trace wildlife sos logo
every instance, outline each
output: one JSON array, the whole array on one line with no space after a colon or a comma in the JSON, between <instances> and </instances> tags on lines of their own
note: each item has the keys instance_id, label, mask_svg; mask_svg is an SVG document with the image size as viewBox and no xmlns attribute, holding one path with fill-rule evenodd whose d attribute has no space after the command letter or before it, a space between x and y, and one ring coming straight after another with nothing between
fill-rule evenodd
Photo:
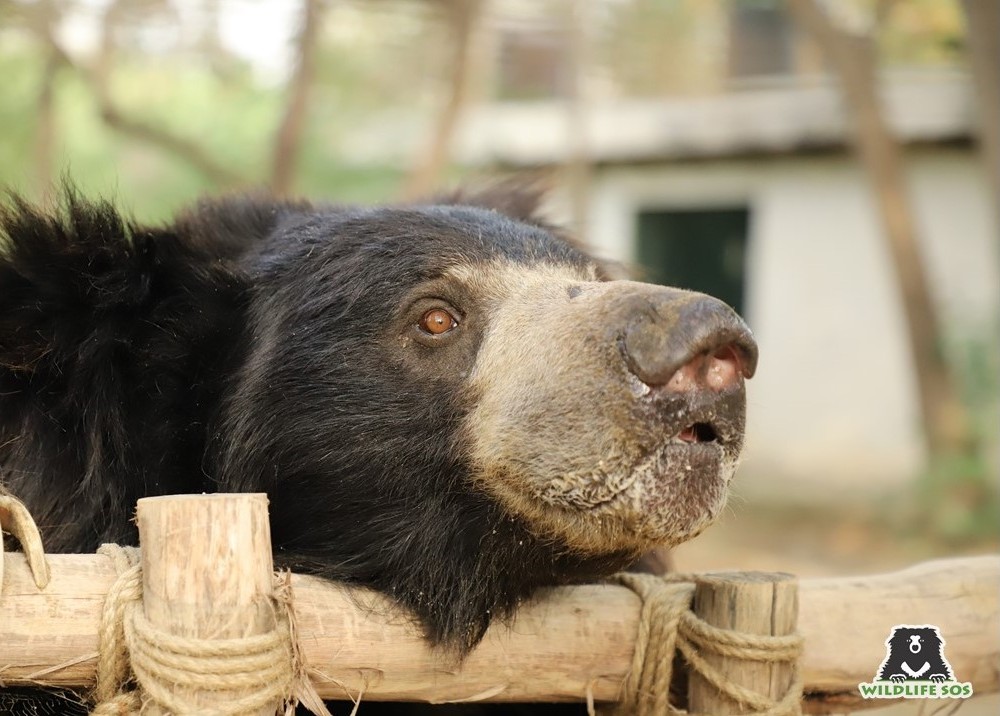
<instances>
[{"instance_id":1,"label":"wildlife sos logo","mask_svg":"<svg viewBox=\"0 0 1000 716\"><path fill-rule=\"evenodd\" d=\"M865 699L888 698L969 698L973 693L971 682L958 682L955 678L951 667L944 654L945 642L937 626L929 625L896 625L886 640L886 655L877 670L873 682L859 684L859 691Z\"/></svg>"}]
</instances>

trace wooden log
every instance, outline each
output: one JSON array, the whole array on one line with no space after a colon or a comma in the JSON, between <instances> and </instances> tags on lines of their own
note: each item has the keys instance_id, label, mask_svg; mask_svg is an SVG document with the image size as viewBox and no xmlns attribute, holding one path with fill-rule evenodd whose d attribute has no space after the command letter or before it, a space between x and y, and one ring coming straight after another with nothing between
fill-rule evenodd
<instances>
[{"instance_id":1,"label":"wooden log","mask_svg":"<svg viewBox=\"0 0 1000 716\"><path fill-rule=\"evenodd\" d=\"M724 629L753 635L786 636L795 632L798 612L798 591L796 578L789 573L736 572L697 575L692 610L707 624ZM709 665L723 676L726 682L747 688L753 692L777 701L787 693L793 678L793 665L788 662L768 662L745 660L705 651L701 655ZM700 714L729 714L746 713L753 710L723 694L696 670L689 675L688 699L690 712Z\"/></svg>"},{"instance_id":2,"label":"wooden log","mask_svg":"<svg viewBox=\"0 0 1000 716\"><path fill-rule=\"evenodd\" d=\"M613 701L630 666L639 613L639 599L623 586L595 585L556 589L524 608L512 626L494 625L480 647L461 665L426 646L417 627L379 595L306 576L292 577L302 652L314 672L317 689L325 699L342 699L363 689L366 700L579 701L590 687L597 701ZM800 613L798 627L806 642L800 666L805 684L805 711L831 713L887 705L883 700L861 700L856 684L871 680L884 654L884 642L895 623L936 624L947 642L945 651L959 681L971 681L977 694L1000 690L1000 595L1000 556L985 556L928 562L896 573L864 577L801 580L799 590ZM44 683L56 686L86 687L93 684L99 616L104 595L116 577L109 559L92 555L49 555L52 579L45 593L38 590L21 554L8 552L0 609L0 682L10 686Z\"/></svg>"},{"instance_id":3,"label":"wooden log","mask_svg":"<svg viewBox=\"0 0 1000 716\"><path fill-rule=\"evenodd\" d=\"M276 627L271 597L273 590L273 566L266 494L217 494L156 497L140 499L137 505L137 520L142 551L143 605L145 616L153 626L173 635L201 639L231 639L268 633ZM249 695L247 691L237 689L218 691L174 684L168 688L195 712L209 712ZM280 704L279 697L274 703L255 712L262 716L274 715ZM154 700L146 709L153 714L166 713Z\"/></svg>"},{"instance_id":4,"label":"wooden log","mask_svg":"<svg viewBox=\"0 0 1000 716\"><path fill-rule=\"evenodd\" d=\"M1000 691L1000 555L930 561L893 573L872 576L802 580L800 587L799 627L805 638L802 660L809 710L818 713L842 713L860 708L884 706L892 702L876 699L865 701L858 698L857 682L871 681L885 654L885 641L896 624L929 624L938 626L946 642L945 653L959 681L971 681L976 694Z\"/></svg>"}]
</instances>

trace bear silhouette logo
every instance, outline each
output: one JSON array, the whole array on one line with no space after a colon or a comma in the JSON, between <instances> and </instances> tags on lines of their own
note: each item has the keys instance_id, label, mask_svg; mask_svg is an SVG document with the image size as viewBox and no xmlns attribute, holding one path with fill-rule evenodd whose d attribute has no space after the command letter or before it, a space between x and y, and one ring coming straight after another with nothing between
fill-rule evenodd
<instances>
[{"instance_id":1,"label":"bear silhouette logo","mask_svg":"<svg viewBox=\"0 0 1000 716\"><path fill-rule=\"evenodd\" d=\"M909 625L897 625L886 641L887 653L877 672L876 679L898 683L906 681L930 681L939 683L954 680L951 667L944 655L944 641L937 627L928 625L915 626Z\"/></svg>"},{"instance_id":2,"label":"bear silhouette logo","mask_svg":"<svg viewBox=\"0 0 1000 716\"><path fill-rule=\"evenodd\" d=\"M864 699L881 698L967 698L973 694L972 684L968 682L958 682L951 667L944 654L945 642L938 627L931 625L905 625L895 625L886 641L886 654L878 668L872 682L859 684L860 692Z\"/></svg>"}]
</instances>

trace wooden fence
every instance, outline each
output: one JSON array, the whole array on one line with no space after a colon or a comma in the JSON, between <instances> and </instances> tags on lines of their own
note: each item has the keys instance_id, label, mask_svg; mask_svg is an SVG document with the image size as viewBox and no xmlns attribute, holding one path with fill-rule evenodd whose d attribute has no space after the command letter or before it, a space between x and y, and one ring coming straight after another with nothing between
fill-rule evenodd
<instances>
[{"instance_id":1,"label":"wooden fence","mask_svg":"<svg viewBox=\"0 0 1000 716\"><path fill-rule=\"evenodd\" d=\"M326 699L407 700L432 702L483 701L582 701L588 693L598 702L616 701L632 664L641 604L635 593L618 585L592 585L554 589L521 610L512 626L495 625L478 648L462 662L428 647L417 625L379 594L294 574L290 578L299 650L318 694ZM1000 556L984 556L928 562L896 573L862 577L800 580L797 628L805 642L799 665L804 684L803 710L814 713L843 712L887 703L860 699L857 683L871 681L885 654L885 641L894 624L936 624L946 641L946 654L958 680L971 682L977 694L999 690L1000 675ZM270 543L264 495L202 495L140 500L138 516L142 546L143 609L147 618L161 628L197 636L230 635L234 623L243 631L267 627L268 615L260 611L260 599L272 589ZM7 553L0 597L0 686L90 687L96 678L98 634L105 597L118 576L111 560L99 555L47 555L52 577L44 591L37 588L23 554Z\"/></svg>"}]
</instances>

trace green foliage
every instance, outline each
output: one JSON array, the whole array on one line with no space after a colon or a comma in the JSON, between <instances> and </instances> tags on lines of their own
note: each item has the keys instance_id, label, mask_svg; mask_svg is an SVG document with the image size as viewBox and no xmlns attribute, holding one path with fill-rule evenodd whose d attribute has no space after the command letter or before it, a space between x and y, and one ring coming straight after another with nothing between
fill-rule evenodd
<instances>
[{"instance_id":1,"label":"green foliage","mask_svg":"<svg viewBox=\"0 0 1000 716\"><path fill-rule=\"evenodd\" d=\"M185 160L150 143L109 128L100 117L93 92L78 68L60 68L55 88L55 176L66 171L85 193L107 195L132 208L140 219L160 220L200 193L231 188L253 188L265 185L271 168L274 136L286 104L286 88L271 78L259 76L236 55L217 56L188 36L205 29L178 25L179 41L169 51L144 40L141 29L171 24L173 15L152 15L140 3L120 26L110 92L122 114L197 144L216 163L237 177L236 187L220 187ZM310 97L305 140L294 193L345 201L389 199L398 192L402 168L346 162L341 149L354 130L394 107L405 117L439 108L450 55L448 32L437 4L404 0L377 3L347 0L329 5L320 36ZM597 86L622 97L697 94L722 90L728 81L727 54L733 14L737 7L781 8L780 0L633 0L595 4L588 12L591 36L588 62ZM49 171L40 171L37 158L38 103L47 56L44 43L37 37L37 3L0 3L0 184L41 198ZM962 60L961 13L958 0L909 0L893 4L879 39L887 64L956 64ZM514 28L529 38L557 37L565 22L563 3L501 4L488 16L496 43ZM471 90L471 102L494 99L502 86L502 66L493 66ZM70 25L90 3L66 2L51 6ZM849 0L861 15L874 13L875 0ZM86 53L77 59L83 67L96 59Z\"/></svg>"},{"instance_id":2,"label":"green foliage","mask_svg":"<svg viewBox=\"0 0 1000 716\"><path fill-rule=\"evenodd\" d=\"M880 50L887 64L898 66L954 66L962 62L965 42L962 11L958 0L907 0L892 4L887 20L879 39Z\"/></svg>"},{"instance_id":3,"label":"green foliage","mask_svg":"<svg viewBox=\"0 0 1000 716\"><path fill-rule=\"evenodd\" d=\"M918 478L915 498L909 512L909 528L933 535L949 543L960 545L1000 537L1000 495L994 470L981 455L941 455L932 458L929 466Z\"/></svg>"},{"instance_id":4,"label":"green foliage","mask_svg":"<svg viewBox=\"0 0 1000 716\"><path fill-rule=\"evenodd\" d=\"M948 347L949 360L955 367L960 380L960 388L963 399L973 413L979 416L981 422L993 418L988 414L996 409L1000 396L1000 337L991 322L974 330L967 330L964 337L952 341L953 345ZM995 424L991 426L980 425L984 438L997 439Z\"/></svg>"},{"instance_id":5,"label":"green foliage","mask_svg":"<svg viewBox=\"0 0 1000 716\"><path fill-rule=\"evenodd\" d=\"M0 77L4 78L0 85L0 126L2 130L0 141L0 183L19 190L29 189L32 177L30 172L31 150L34 132L31 119L34 115L43 67L40 60L29 46L13 52L5 52L0 44Z\"/></svg>"},{"instance_id":6,"label":"green foliage","mask_svg":"<svg viewBox=\"0 0 1000 716\"><path fill-rule=\"evenodd\" d=\"M725 79L725 56L716 45L726 25L729 8L718 0L695 2L688 0L637 0L608 6L604 28L593 52L604 71L633 96L661 96L673 94L702 94L717 90Z\"/></svg>"},{"instance_id":7,"label":"green foliage","mask_svg":"<svg viewBox=\"0 0 1000 716\"><path fill-rule=\"evenodd\" d=\"M56 180L66 175L87 195L112 198L142 221L162 221L202 193L238 189L265 187L272 162L273 138L284 108L284 89L260 83L244 67L220 77L198 61L182 62L139 56L122 56L112 77L111 96L123 115L191 142L237 178L237 184L222 188L187 161L162 148L110 128L102 120L92 88L76 68L64 67L57 74L54 90ZM35 153L38 101L45 61L35 43L0 41L0 125L4 129L0 144L0 185L39 200L45 192ZM321 199L363 203L391 197L397 190L402 171L393 167L347 165L338 156L338 140L348 118L313 110L310 115L294 193ZM330 107L322 86L315 87L314 110Z\"/></svg>"},{"instance_id":8,"label":"green foliage","mask_svg":"<svg viewBox=\"0 0 1000 716\"><path fill-rule=\"evenodd\" d=\"M959 545L1000 538L1000 482L997 478L1000 437L996 428L1000 420L1000 340L993 325L965 326L960 336L953 332L946 351L958 383L961 396L970 416L973 448L966 454L943 454L930 457L928 466L917 476L914 494L906 512L910 529L923 530L947 542Z\"/></svg>"}]
</instances>

